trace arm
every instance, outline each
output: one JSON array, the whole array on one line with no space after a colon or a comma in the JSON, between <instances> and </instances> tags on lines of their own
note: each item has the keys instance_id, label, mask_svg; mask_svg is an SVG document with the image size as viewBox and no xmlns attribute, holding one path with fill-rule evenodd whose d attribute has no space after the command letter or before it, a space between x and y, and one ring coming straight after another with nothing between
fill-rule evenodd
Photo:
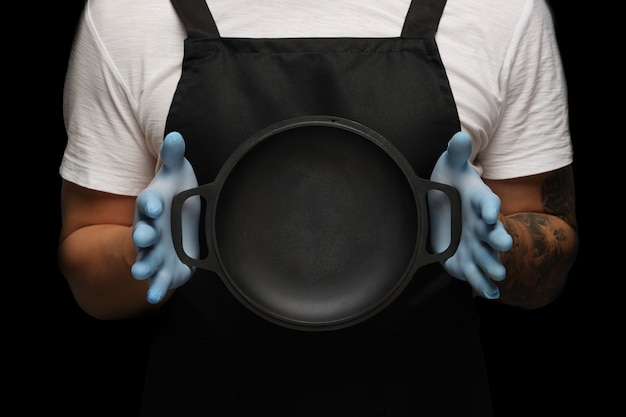
<instances>
[{"instance_id":1,"label":"arm","mask_svg":"<svg viewBox=\"0 0 626 417\"><path fill-rule=\"evenodd\" d=\"M547 305L561 293L578 250L574 204L573 176L571 166L543 174L498 181L481 179L467 161L471 151L472 141L468 134L461 131L452 137L448 144L448 148L437 161L430 179L456 187L461 197L463 223L460 242L455 254L443 262L444 268L453 276L470 284L477 295L492 299L499 299L504 303L528 309L538 308ZM433 249L438 253L448 246L450 233L449 200L433 193L428 199L432 232L431 241Z\"/></svg>"},{"instance_id":2,"label":"arm","mask_svg":"<svg viewBox=\"0 0 626 417\"><path fill-rule=\"evenodd\" d=\"M68 281L71 290L77 302L85 312L99 319L116 319L140 315L155 309L159 306L148 303L146 297L149 282L133 279L131 269L137 254L132 237L132 229L135 207L135 197L109 194L84 188L65 180L62 185L62 225L59 249L59 264L61 271Z\"/></svg>"},{"instance_id":3,"label":"arm","mask_svg":"<svg viewBox=\"0 0 626 417\"><path fill-rule=\"evenodd\" d=\"M574 202L574 182L571 165L558 170L532 176L506 180L485 180L485 182L501 200L501 212L500 219L505 229L513 237L513 246L509 251L501 253L501 260L507 271L506 279L497 283L501 295L500 299L503 303L529 309L539 308L548 304L558 297L565 285L569 271L575 260L578 249L578 241Z\"/></svg>"},{"instance_id":4,"label":"arm","mask_svg":"<svg viewBox=\"0 0 626 417\"><path fill-rule=\"evenodd\" d=\"M185 146L182 136L175 131L165 137L161 150L162 166L151 182L137 197L116 195L87 189L66 181L62 184L62 227L59 251L59 264L79 305L90 315L104 319L122 318L137 315L157 308L172 295L173 289L185 284L194 271L178 259L173 246L170 221L172 199L180 191L198 186L193 169L184 156ZM198 256L198 230L200 211L200 200L189 198L183 207L184 247L191 256Z\"/></svg>"}]
</instances>

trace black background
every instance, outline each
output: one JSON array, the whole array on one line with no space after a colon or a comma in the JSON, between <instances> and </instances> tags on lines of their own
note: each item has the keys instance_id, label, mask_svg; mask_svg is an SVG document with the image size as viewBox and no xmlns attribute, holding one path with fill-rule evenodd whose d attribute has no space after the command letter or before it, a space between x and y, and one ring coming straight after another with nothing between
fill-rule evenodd
<instances>
[{"instance_id":1,"label":"black background","mask_svg":"<svg viewBox=\"0 0 626 417\"><path fill-rule=\"evenodd\" d=\"M16 334L7 338L13 348L5 361L12 371L8 376L14 399L22 409L47 410L69 416L133 416L137 414L152 320L98 321L84 314L74 301L56 263L56 248L60 225L59 177L58 170L66 139L62 116L62 90L68 56L77 19L83 4L82 0L65 0L44 11L38 26L25 25L14 43L20 52L8 66L26 80L11 87L16 93L11 107L18 122L13 142L20 143L21 152L30 157L36 172L28 181L28 186L16 189L12 200L27 202L28 219L19 226L10 224L17 250L5 261L19 271L5 274L7 278L23 284L23 288L6 295L6 327ZM583 265L597 259L594 235L589 202L597 198L597 190L582 169L595 164L590 114L599 101L589 99L594 93L590 78L588 35L596 24L586 10L565 0L551 0L556 28L568 82L571 128L576 153L577 205L580 233L580 253L564 293L552 305L536 311L524 311L489 302L477 301L483 316L483 335L497 417L566 415L572 412L598 412L608 401L604 388L604 367L613 335L603 330L602 322L606 319L592 302L599 295L590 282L603 272L583 273ZM601 291L610 291L605 282ZM12 168L21 177L22 171Z\"/></svg>"}]
</instances>

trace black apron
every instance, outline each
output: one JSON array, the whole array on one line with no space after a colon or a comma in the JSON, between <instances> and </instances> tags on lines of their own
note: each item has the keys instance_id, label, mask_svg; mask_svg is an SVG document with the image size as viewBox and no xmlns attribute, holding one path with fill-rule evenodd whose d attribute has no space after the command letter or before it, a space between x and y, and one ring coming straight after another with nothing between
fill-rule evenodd
<instances>
[{"instance_id":1,"label":"black apron","mask_svg":"<svg viewBox=\"0 0 626 417\"><path fill-rule=\"evenodd\" d=\"M161 308L146 379L142 416L330 416L460 415L491 416L491 409L475 310L470 286L449 276L438 263L422 267L400 296L379 314L357 325L336 331L310 332L285 328L259 317L237 301L214 272L200 270ZM351 119L379 132L399 149L420 177L427 178L451 136L460 129L456 107L434 37L446 0L412 1L400 38L339 38L271 39L221 38L205 0L172 0L187 30L182 74L167 119L166 132L180 131L186 141L186 155L195 169L199 184L211 183L226 160L237 147L261 129L292 117L323 114Z\"/></svg>"}]
</instances>

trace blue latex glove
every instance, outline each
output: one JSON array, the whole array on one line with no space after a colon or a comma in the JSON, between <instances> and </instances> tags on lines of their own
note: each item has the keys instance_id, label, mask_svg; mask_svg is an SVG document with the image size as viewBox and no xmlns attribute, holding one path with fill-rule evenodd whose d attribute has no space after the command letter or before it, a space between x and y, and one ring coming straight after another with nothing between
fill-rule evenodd
<instances>
[{"instance_id":1,"label":"blue latex glove","mask_svg":"<svg viewBox=\"0 0 626 417\"><path fill-rule=\"evenodd\" d=\"M512 239L498 219L501 205L501 201L482 180L468 161L472 148L471 137L465 132L458 132L449 141L448 148L440 157L436 164L430 180L452 186L458 190L461 198L462 228L460 243L454 255L444 261L443 265L447 272L456 278L468 282L477 293L488 299L498 299L501 293L493 281L501 281L506 277L506 271L500 260L499 251L508 251L512 246ZM431 242L433 250L438 253L448 247L450 240L450 201L439 191L429 191L428 198L431 226Z\"/></svg>"},{"instance_id":2,"label":"blue latex glove","mask_svg":"<svg viewBox=\"0 0 626 417\"><path fill-rule=\"evenodd\" d=\"M157 303L162 300L167 290L179 287L186 283L194 272L194 268L188 266L179 260L173 244L171 229L171 210L173 197L179 192L199 186L192 166L185 157L185 143L183 138L177 131L166 135L160 152L163 165L146 189L141 192L136 201L135 214L132 236L138 253L136 261L131 270L133 277L139 280L149 279L150 283L147 298L150 303ZM186 252L195 257L199 256L198 234L200 211L200 197L196 196L186 200L182 208L183 245Z\"/></svg>"}]
</instances>

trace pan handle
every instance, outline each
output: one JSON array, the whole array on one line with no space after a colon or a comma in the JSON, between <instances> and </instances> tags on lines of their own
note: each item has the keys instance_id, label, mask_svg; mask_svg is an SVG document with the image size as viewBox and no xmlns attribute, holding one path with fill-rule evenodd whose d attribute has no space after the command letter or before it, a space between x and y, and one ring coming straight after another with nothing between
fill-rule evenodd
<instances>
[{"instance_id":1,"label":"pan handle","mask_svg":"<svg viewBox=\"0 0 626 417\"><path fill-rule=\"evenodd\" d=\"M206 204L206 212L205 217L206 221L205 230L212 230L213 214L217 193L216 186L212 183L208 183L195 188L183 191L174 196L172 203L171 219L173 244L177 254L181 261L190 266L196 267L217 272L219 267L214 243L212 237L206 237L208 250L206 257L202 258L194 258L189 256L185 251L183 245L183 229L182 208L185 201L194 196L198 196L204 200ZM200 238L207 235L201 231Z\"/></svg>"},{"instance_id":2,"label":"pan handle","mask_svg":"<svg viewBox=\"0 0 626 417\"><path fill-rule=\"evenodd\" d=\"M428 249L429 245L427 233L423 233L416 252L420 258L416 260L417 267L432 263L445 261L455 253L458 248L461 237L462 223L461 202L460 195L457 189L449 185L423 179L420 180L421 189L418 193L419 197L422 201L420 205L427 214L426 204L427 192L437 190L445 194L450 201L450 206L451 210L450 215L450 230L451 234L450 239L450 243L446 249L438 253L434 253ZM427 220L427 226L429 229L430 221L428 215L421 217Z\"/></svg>"}]
</instances>

